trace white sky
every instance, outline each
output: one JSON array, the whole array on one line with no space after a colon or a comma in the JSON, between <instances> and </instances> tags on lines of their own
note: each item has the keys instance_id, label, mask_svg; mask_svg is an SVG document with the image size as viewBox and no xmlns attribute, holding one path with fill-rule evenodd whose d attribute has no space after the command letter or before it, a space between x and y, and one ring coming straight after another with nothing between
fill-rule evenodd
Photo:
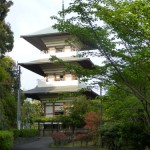
<instances>
[{"instance_id":1,"label":"white sky","mask_svg":"<svg viewBox=\"0 0 150 150\"><path fill-rule=\"evenodd\" d=\"M11 6L10 11L7 16L6 21L10 23L12 31L14 32L14 47L11 53L8 54L17 62L20 63L34 60L40 57L40 50L37 49L29 43L24 40L24 39L20 38L21 35L26 35L51 26L54 24L54 21L50 19L50 16L55 15L57 15L57 12L62 9L62 0L12 0L14 4ZM42 77L23 68L21 68L21 73L22 71L21 78L21 82L22 88L23 90L27 90L35 87L37 83L37 79L42 78ZM65 5L67 6L70 1L71 0L65 0Z\"/></svg>"},{"instance_id":2,"label":"white sky","mask_svg":"<svg viewBox=\"0 0 150 150\"><path fill-rule=\"evenodd\" d=\"M62 9L62 0L11 0L15 3L11 6L10 11L7 16L6 21L10 23L12 31L14 32L14 47L11 53L8 54L15 60L15 61L19 63L31 61L40 58L40 50L37 49L29 43L24 40L24 39L20 38L21 35L26 35L37 31L51 26L55 23L54 21L50 19L50 16L55 15L57 15L57 12ZM26 90L34 88L37 84L37 79L44 78L22 67L21 70L22 74L21 75L21 89ZM69 6L68 5L71 0L64 0L65 2L65 6ZM96 63L98 61L94 59Z\"/></svg>"}]
</instances>

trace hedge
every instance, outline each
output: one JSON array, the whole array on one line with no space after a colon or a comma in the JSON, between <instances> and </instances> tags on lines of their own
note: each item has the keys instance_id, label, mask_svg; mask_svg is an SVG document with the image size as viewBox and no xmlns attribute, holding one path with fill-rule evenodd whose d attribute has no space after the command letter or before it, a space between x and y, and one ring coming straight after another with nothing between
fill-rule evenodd
<instances>
[{"instance_id":1,"label":"hedge","mask_svg":"<svg viewBox=\"0 0 150 150\"><path fill-rule=\"evenodd\" d=\"M0 131L0 150L11 150L13 147L13 132L9 131Z\"/></svg>"},{"instance_id":2,"label":"hedge","mask_svg":"<svg viewBox=\"0 0 150 150\"><path fill-rule=\"evenodd\" d=\"M31 137L38 136L38 130L36 129L21 129L20 132L20 137Z\"/></svg>"},{"instance_id":3,"label":"hedge","mask_svg":"<svg viewBox=\"0 0 150 150\"><path fill-rule=\"evenodd\" d=\"M9 130L13 132L14 139L17 139L20 135L20 130L16 129L11 129L13 130Z\"/></svg>"}]
</instances>

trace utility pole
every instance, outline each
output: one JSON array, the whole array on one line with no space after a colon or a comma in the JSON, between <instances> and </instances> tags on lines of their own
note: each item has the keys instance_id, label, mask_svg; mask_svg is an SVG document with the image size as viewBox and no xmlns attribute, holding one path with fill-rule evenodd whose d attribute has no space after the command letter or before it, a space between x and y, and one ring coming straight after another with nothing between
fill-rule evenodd
<instances>
[{"instance_id":1,"label":"utility pole","mask_svg":"<svg viewBox=\"0 0 150 150\"><path fill-rule=\"evenodd\" d=\"M102 119L103 114L102 103L102 83L99 84L100 92L100 120L101 118L100 122L101 122L100 124L102 125L102 120L103 118Z\"/></svg>"},{"instance_id":2,"label":"utility pole","mask_svg":"<svg viewBox=\"0 0 150 150\"><path fill-rule=\"evenodd\" d=\"M20 72L20 67L17 63L17 67L18 79L18 95L17 108L17 128L19 131L21 126L21 122L20 119L21 121L20 117L20 113L21 115L20 110L20 76L21 70Z\"/></svg>"},{"instance_id":3,"label":"utility pole","mask_svg":"<svg viewBox=\"0 0 150 150\"><path fill-rule=\"evenodd\" d=\"M103 118L103 116L102 118L103 114L102 101L102 83L99 83L100 95L100 127L101 129L102 124L103 120L102 122ZM102 149L102 144L103 146L102 141L102 134L100 129L100 146Z\"/></svg>"}]
</instances>

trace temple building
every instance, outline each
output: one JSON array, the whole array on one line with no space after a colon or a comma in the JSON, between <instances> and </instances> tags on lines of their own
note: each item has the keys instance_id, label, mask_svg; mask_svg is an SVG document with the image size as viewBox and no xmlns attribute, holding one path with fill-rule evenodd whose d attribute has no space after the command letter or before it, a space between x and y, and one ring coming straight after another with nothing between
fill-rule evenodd
<instances>
[{"instance_id":1,"label":"temple building","mask_svg":"<svg viewBox=\"0 0 150 150\"><path fill-rule=\"evenodd\" d=\"M50 59L53 55L67 63L73 64L85 68L89 69L93 69L93 65L92 61L88 58L79 57L78 54L81 51L92 49L89 45L85 45L74 37L68 33L64 33L50 27L45 29L29 35L20 36L42 52L40 59L24 63L20 63L21 66L33 72L43 76L43 79L38 80L35 88L25 91L24 92L25 96L29 98L40 100L43 108L45 117L53 117L64 113L63 109L69 101L73 101L73 97L68 97L64 100L51 101L51 99L54 99L65 93L77 93L80 91L90 99L96 97L97 95L96 93L86 87L85 83L80 82L80 79L76 76L76 72L73 70L68 70L63 63L56 63Z\"/></svg>"}]
</instances>

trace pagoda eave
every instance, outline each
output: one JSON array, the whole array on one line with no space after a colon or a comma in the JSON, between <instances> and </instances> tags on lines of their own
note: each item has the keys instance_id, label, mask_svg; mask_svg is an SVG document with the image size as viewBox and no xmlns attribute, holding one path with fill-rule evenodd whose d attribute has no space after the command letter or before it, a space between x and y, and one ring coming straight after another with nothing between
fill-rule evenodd
<instances>
[{"instance_id":1,"label":"pagoda eave","mask_svg":"<svg viewBox=\"0 0 150 150\"><path fill-rule=\"evenodd\" d=\"M98 95L98 94L91 90L87 89L82 89L81 87L75 86L66 86L62 87L56 87L58 88L54 87L35 87L35 88L24 92L24 93L26 97L35 99L40 100L47 98L52 98L62 96L64 94L69 93L67 94L72 93L79 93L79 92L83 94L92 99L97 97Z\"/></svg>"},{"instance_id":2,"label":"pagoda eave","mask_svg":"<svg viewBox=\"0 0 150 150\"><path fill-rule=\"evenodd\" d=\"M50 33L52 34L47 34L33 35L26 35L20 36L31 44L33 45L40 50L48 50L47 46L45 44L42 39L48 37L56 37L64 35L70 35L67 33Z\"/></svg>"},{"instance_id":3,"label":"pagoda eave","mask_svg":"<svg viewBox=\"0 0 150 150\"><path fill-rule=\"evenodd\" d=\"M18 64L25 68L37 74L45 77L46 75L43 71L40 65L38 64L29 64L22 63Z\"/></svg>"},{"instance_id":4,"label":"pagoda eave","mask_svg":"<svg viewBox=\"0 0 150 150\"><path fill-rule=\"evenodd\" d=\"M57 65L53 62L51 62L48 58L46 59L41 59L33 61L26 63L20 63L18 64L25 68L29 70L42 76L46 76L46 75L43 70L42 68L43 64L45 67L45 65L49 68L51 68L52 65ZM81 66L86 69L93 69L94 67L93 63L92 62L89 58L77 58L67 59L63 58L61 59L65 62L72 63L72 64L77 63Z\"/></svg>"}]
</instances>

